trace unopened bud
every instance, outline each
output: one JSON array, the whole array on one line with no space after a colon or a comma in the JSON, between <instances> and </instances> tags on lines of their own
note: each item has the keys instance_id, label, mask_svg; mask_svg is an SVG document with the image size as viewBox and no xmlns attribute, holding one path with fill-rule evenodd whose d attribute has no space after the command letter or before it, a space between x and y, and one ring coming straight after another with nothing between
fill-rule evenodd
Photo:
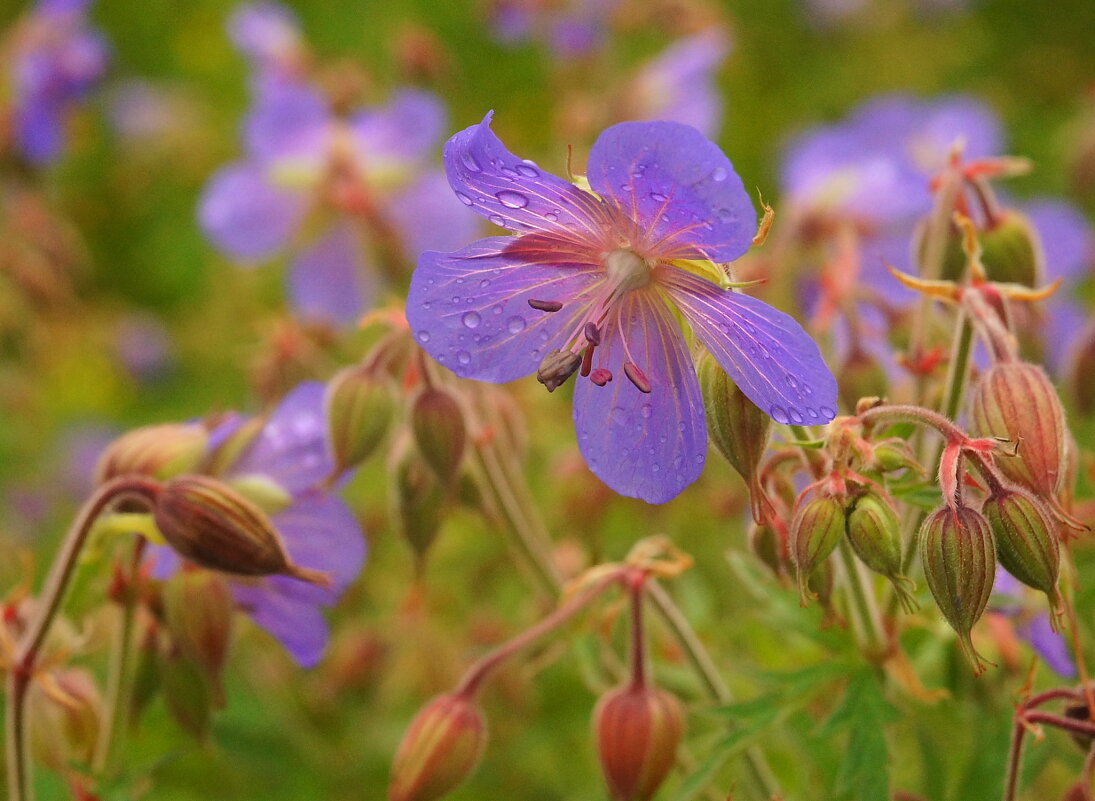
<instances>
[{"instance_id":1,"label":"unopened bud","mask_svg":"<svg viewBox=\"0 0 1095 801\"><path fill-rule=\"evenodd\" d=\"M910 469L922 473L923 469L909 445L907 440L893 438L884 440L876 444L873 449L873 457L874 465L883 472L894 472L905 469Z\"/></svg>"},{"instance_id":2,"label":"unopened bud","mask_svg":"<svg viewBox=\"0 0 1095 801\"><path fill-rule=\"evenodd\" d=\"M1028 491L1001 489L986 500L982 508L995 539L997 556L1001 565L1019 581L1046 594L1052 607L1056 607L1059 598L1057 586L1060 564L1059 544L1048 512Z\"/></svg>"},{"instance_id":3,"label":"unopened bud","mask_svg":"<svg viewBox=\"0 0 1095 801\"><path fill-rule=\"evenodd\" d=\"M187 732L197 739L203 741L207 739L211 725L214 702L210 686L205 676L196 664L179 653L173 653L162 662L161 687L168 711L179 725Z\"/></svg>"},{"instance_id":4,"label":"unopened bud","mask_svg":"<svg viewBox=\"0 0 1095 801\"><path fill-rule=\"evenodd\" d=\"M119 476L129 474L147 476L163 480L194 469L205 454L208 441L208 434L204 427L198 424L163 424L139 428L128 432L112 442L101 455L95 468L95 482L100 484Z\"/></svg>"},{"instance_id":5,"label":"unopened bud","mask_svg":"<svg viewBox=\"0 0 1095 801\"><path fill-rule=\"evenodd\" d=\"M576 372L581 364L582 357L569 350L562 351L556 350L550 352L540 363L537 373L537 380L541 383L551 392L560 386Z\"/></svg>"},{"instance_id":6,"label":"unopened bud","mask_svg":"<svg viewBox=\"0 0 1095 801\"><path fill-rule=\"evenodd\" d=\"M221 685L221 676L226 660L231 634L234 606L232 595L224 578L216 572L183 568L166 583L163 597L166 622L173 639L185 656L194 661L206 676L218 705L223 704L223 689Z\"/></svg>"},{"instance_id":7,"label":"unopened bud","mask_svg":"<svg viewBox=\"0 0 1095 801\"><path fill-rule=\"evenodd\" d=\"M791 529L791 554L795 565L801 602L805 604L812 595L808 586L809 575L829 556L839 543L845 532L845 513L843 505L833 497L816 497L801 504L794 518Z\"/></svg>"},{"instance_id":8,"label":"unopened bud","mask_svg":"<svg viewBox=\"0 0 1095 801\"><path fill-rule=\"evenodd\" d=\"M449 391L438 387L427 387L414 399L411 411L411 426L417 447L423 458L444 485L449 486L457 475L466 447L467 436L464 416L459 403Z\"/></svg>"},{"instance_id":9,"label":"unopened bud","mask_svg":"<svg viewBox=\"0 0 1095 801\"><path fill-rule=\"evenodd\" d=\"M887 393L889 381L885 369L878 359L861 347L856 346L851 350L838 370L836 376L841 398L848 408L855 408L859 399L867 397L884 397Z\"/></svg>"},{"instance_id":10,"label":"unopened bud","mask_svg":"<svg viewBox=\"0 0 1095 801\"><path fill-rule=\"evenodd\" d=\"M749 548L760 561L771 570L776 577L782 580L786 575L786 557L785 546L776 530L768 524L760 525L754 523L749 529L748 540Z\"/></svg>"},{"instance_id":11,"label":"unopened bud","mask_svg":"<svg viewBox=\"0 0 1095 801\"><path fill-rule=\"evenodd\" d=\"M958 634L961 646L979 674L985 670L984 661L972 646L971 629L986 609L995 578L996 556L992 535L987 521L980 513L963 506L953 508L948 506L936 510L925 519L919 534L919 553L928 586L942 614Z\"/></svg>"},{"instance_id":12,"label":"unopened bud","mask_svg":"<svg viewBox=\"0 0 1095 801\"><path fill-rule=\"evenodd\" d=\"M1040 238L1035 228L1026 216L1012 209L1002 211L995 225L981 232L979 239L982 249L981 260L989 281L1001 283L1014 283L1032 287L1040 285L1044 274L1044 257Z\"/></svg>"},{"instance_id":13,"label":"unopened bud","mask_svg":"<svg viewBox=\"0 0 1095 801\"><path fill-rule=\"evenodd\" d=\"M62 771L73 763L86 763L91 759L100 729L103 706L100 692L90 672L81 668L64 668L43 673L30 687L27 700L27 715L31 723L31 747L37 757L55 770Z\"/></svg>"},{"instance_id":14,"label":"unopened bud","mask_svg":"<svg viewBox=\"0 0 1095 801\"><path fill-rule=\"evenodd\" d=\"M675 763L676 753L684 732L684 713L679 700L669 692L653 686L632 684L610 691L600 699L594 712L593 725L601 765L610 796L615 801L646 801L653 796Z\"/></svg>"},{"instance_id":15,"label":"unopened bud","mask_svg":"<svg viewBox=\"0 0 1095 801\"><path fill-rule=\"evenodd\" d=\"M486 725L482 713L470 699L453 694L437 696L418 712L404 736L394 758L388 795L389 801L430 801L440 798L463 782L477 766L486 740Z\"/></svg>"},{"instance_id":16,"label":"unopened bud","mask_svg":"<svg viewBox=\"0 0 1095 801\"><path fill-rule=\"evenodd\" d=\"M995 463L1004 474L1048 501L1056 497L1066 466L1064 413L1059 399L1049 379L1040 366L1020 361L995 362L983 375L974 392L972 410L975 427L981 436L1002 438L1018 443L1017 456L1000 456Z\"/></svg>"},{"instance_id":17,"label":"unopened bud","mask_svg":"<svg viewBox=\"0 0 1095 801\"><path fill-rule=\"evenodd\" d=\"M847 517L847 532L849 543L862 562L871 570L889 579L893 585L899 599L906 611L910 612L916 608L916 604L909 591L909 580L901 574L902 564L902 545L900 535L900 522L891 500L876 492L872 491L857 499L854 507Z\"/></svg>"},{"instance_id":18,"label":"unopened bud","mask_svg":"<svg viewBox=\"0 0 1095 801\"><path fill-rule=\"evenodd\" d=\"M384 438L393 415L395 403L392 391L386 376L378 371L362 365L356 365L342 370L335 374L327 384L324 398L329 437L334 457L336 475L356 466L371 456Z\"/></svg>"},{"instance_id":19,"label":"unopened bud","mask_svg":"<svg viewBox=\"0 0 1095 801\"><path fill-rule=\"evenodd\" d=\"M419 561L424 559L439 531L444 500L444 492L433 472L414 449L409 447L405 441L393 451L393 462L390 471L392 482L391 498L400 531Z\"/></svg>"},{"instance_id":20,"label":"unopened bud","mask_svg":"<svg viewBox=\"0 0 1095 801\"><path fill-rule=\"evenodd\" d=\"M330 585L330 578L323 572L298 566L291 560L274 526L260 509L226 484L206 476L186 475L172 479L165 483L155 503L154 520L160 532L177 553L198 565L228 573L253 576L282 574L323 586Z\"/></svg>"}]
</instances>

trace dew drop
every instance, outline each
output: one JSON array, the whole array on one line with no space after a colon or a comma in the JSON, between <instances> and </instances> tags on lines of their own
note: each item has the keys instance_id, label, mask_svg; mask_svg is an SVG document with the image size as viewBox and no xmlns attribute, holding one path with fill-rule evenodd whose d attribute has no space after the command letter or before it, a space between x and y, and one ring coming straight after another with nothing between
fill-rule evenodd
<instances>
[{"instance_id":1,"label":"dew drop","mask_svg":"<svg viewBox=\"0 0 1095 801\"><path fill-rule=\"evenodd\" d=\"M499 215L490 215L488 218L490 222L501 227L506 227L506 220Z\"/></svg>"},{"instance_id":2,"label":"dew drop","mask_svg":"<svg viewBox=\"0 0 1095 801\"><path fill-rule=\"evenodd\" d=\"M791 408L789 411L789 415L792 423L796 425L804 423L804 419L801 414L797 409Z\"/></svg>"},{"instance_id":3,"label":"dew drop","mask_svg":"<svg viewBox=\"0 0 1095 801\"><path fill-rule=\"evenodd\" d=\"M429 311L432 307L432 303L428 302L424 302L422 305L423 310Z\"/></svg>"},{"instance_id":4,"label":"dew drop","mask_svg":"<svg viewBox=\"0 0 1095 801\"><path fill-rule=\"evenodd\" d=\"M422 343L426 343L430 341L430 332L422 330L417 333L417 337L418 341Z\"/></svg>"},{"instance_id":5,"label":"dew drop","mask_svg":"<svg viewBox=\"0 0 1095 801\"><path fill-rule=\"evenodd\" d=\"M830 420L836 416L836 411L830 407L826 406L820 406L819 412L825 420Z\"/></svg>"},{"instance_id":6,"label":"dew drop","mask_svg":"<svg viewBox=\"0 0 1095 801\"><path fill-rule=\"evenodd\" d=\"M810 406L805 407L808 416L812 419L816 419L819 417L818 412L816 409Z\"/></svg>"},{"instance_id":7,"label":"dew drop","mask_svg":"<svg viewBox=\"0 0 1095 801\"><path fill-rule=\"evenodd\" d=\"M653 462L651 466L652 473L656 473L660 472L660 466L657 462Z\"/></svg>"},{"instance_id":8,"label":"dew drop","mask_svg":"<svg viewBox=\"0 0 1095 801\"><path fill-rule=\"evenodd\" d=\"M526 323L524 319L518 316L512 316L507 321L507 330L512 334L516 334L524 330L526 326Z\"/></svg>"},{"instance_id":9,"label":"dew drop","mask_svg":"<svg viewBox=\"0 0 1095 801\"><path fill-rule=\"evenodd\" d=\"M531 178L539 177L539 172L533 164L528 162L523 162L516 165L516 170L520 175Z\"/></svg>"},{"instance_id":10,"label":"dew drop","mask_svg":"<svg viewBox=\"0 0 1095 801\"><path fill-rule=\"evenodd\" d=\"M479 284L480 289L481 288L486 288L490 285L490 280L488 279L482 279Z\"/></svg>"},{"instance_id":11,"label":"dew drop","mask_svg":"<svg viewBox=\"0 0 1095 801\"><path fill-rule=\"evenodd\" d=\"M732 222L737 220L737 213L734 211L726 209L719 209L716 213L719 219L726 222Z\"/></svg>"},{"instance_id":12,"label":"dew drop","mask_svg":"<svg viewBox=\"0 0 1095 801\"><path fill-rule=\"evenodd\" d=\"M720 182L726 179L728 174L726 169L720 166L713 171L711 175L711 179L716 182Z\"/></svg>"},{"instance_id":13,"label":"dew drop","mask_svg":"<svg viewBox=\"0 0 1095 801\"><path fill-rule=\"evenodd\" d=\"M809 384L805 384L801 386L801 391L803 395L809 395L813 394L813 389Z\"/></svg>"},{"instance_id":14,"label":"dew drop","mask_svg":"<svg viewBox=\"0 0 1095 801\"><path fill-rule=\"evenodd\" d=\"M649 196L651 199L657 202L664 202L667 200L667 196L661 193L657 192L651 192Z\"/></svg>"},{"instance_id":15,"label":"dew drop","mask_svg":"<svg viewBox=\"0 0 1095 801\"><path fill-rule=\"evenodd\" d=\"M456 192L456 196L464 205L469 206L473 205L473 199L465 193L461 192Z\"/></svg>"},{"instance_id":16,"label":"dew drop","mask_svg":"<svg viewBox=\"0 0 1095 801\"><path fill-rule=\"evenodd\" d=\"M772 405L769 410L769 414L777 423L787 424L791 422L791 420L784 408L778 405Z\"/></svg>"},{"instance_id":17,"label":"dew drop","mask_svg":"<svg viewBox=\"0 0 1095 801\"><path fill-rule=\"evenodd\" d=\"M470 363L471 359L470 354L466 351L460 351L457 355L458 362L462 365L466 365Z\"/></svg>"},{"instance_id":18,"label":"dew drop","mask_svg":"<svg viewBox=\"0 0 1095 801\"><path fill-rule=\"evenodd\" d=\"M501 304L497 304L492 307L492 313L497 316L503 312L503 307Z\"/></svg>"},{"instance_id":19,"label":"dew drop","mask_svg":"<svg viewBox=\"0 0 1095 801\"><path fill-rule=\"evenodd\" d=\"M640 409L640 412L643 418L650 418L652 414L652 406L649 404L643 404Z\"/></svg>"},{"instance_id":20,"label":"dew drop","mask_svg":"<svg viewBox=\"0 0 1095 801\"><path fill-rule=\"evenodd\" d=\"M549 211L543 216L548 220L552 222L558 221L559 215L557 211Z\"/></svg>"},{"instance_id":21,"label":"dew drop","mask_svg":"<svg viewBox=\"0 0 1095 801\"><path fill-rule=\"evenodd\" d=\"M785 376L785 380L788 386L792 389L798 389L798 382L792 374L788 373Z\"/></svg>"},{"instance_id":22,"label":"dew drop","mask_svg":"<svg viewBox=\"0 0 1095 801\"><path fill-rule=\"evenodd\" d=\"M504 190L494 194L504 206L515 209L523 208L527 206L529 202L528 198L524 195L514 191Z\"/></svg>"},{"instance_id":23,"label":"dew drop","mask_svg":"<svg viewBox=\"0 0 1095 801\"><path fill-rule=\"evenodd\" d=\"M481 321L481 317L477 312L469 311L463 315L462 322L465 327L469 329L474 329L478 327Z\"/></svg>"},{"instance_id":24,"label":"dew drop","mask_svg":"<svg viewBox=\"0 0 1095 801\"><path fill-rule=\"evenodd\" d=\"M464 150L460 156L460 160L467 169L472 172L480 172L482 169L479 163L470 151Z\"/></svg>"},{"instance_id":25,"label":"dew drop","mask_svg":"<svg viewBox=\"0 0 1095 801\"><path fill-rule=\"evenodd\" d=\"M512 180L518 176L518 173L514 169L504 166L500 167L500 172L504 175L508 177Z\"/></svg>"}]
</instances>

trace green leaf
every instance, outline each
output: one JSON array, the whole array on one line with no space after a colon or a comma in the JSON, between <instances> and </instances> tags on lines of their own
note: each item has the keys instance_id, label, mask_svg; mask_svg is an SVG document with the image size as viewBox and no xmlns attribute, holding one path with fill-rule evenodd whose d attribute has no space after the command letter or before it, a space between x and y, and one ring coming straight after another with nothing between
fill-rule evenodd
<instances>
[{"instance_id":1,"label":"green leaf","mask_svg":"<svg viewBox=\"0 0 1095 801\"><path fill-rule=\"evenodd\" d=\"M888 751L884 724L896 718L896 711L886 700L877 676L871 671L861 671L852 675L840 705L817 733L820 738L830 737L845 729L849 731L845 757L837 777L834 798L852 798L856 801L886 801L890 798Z\"/></svg>"},{"instance_id":2,"label":"green leaf","mask_svg":"<svg viewBox=\"0 0 1095 801\"><path fill-rule=\"evenodd\" d=\"M933 482L918 482L910 485L892 484L887 487L894 497L909 504L925 510L933 510L942 503L942 495L938 485Z\"/></svg>"}]
</instances>

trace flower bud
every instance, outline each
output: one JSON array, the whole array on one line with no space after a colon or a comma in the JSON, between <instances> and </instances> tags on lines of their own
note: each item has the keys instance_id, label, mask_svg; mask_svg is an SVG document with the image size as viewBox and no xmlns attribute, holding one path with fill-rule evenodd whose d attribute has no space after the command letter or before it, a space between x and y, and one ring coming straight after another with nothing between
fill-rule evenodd
<instances>
[{"instance_id":1,"label":"flower bud","mask_svg":"<svg viewBox=\"0 0 1095 801\"><path fill-rule=\"evenodd\" d=\"M981 514L963 505L955 508L945 506L930 514L921 527L919 538L919 553L928 586L942 614L959 635L959 642L978 674L984 671L985 664L972 645L971 630L986 608L994 584L996 555L989 524Z\"/></svg>"},{"instance_id":2,"label":"flower bud","mask_svg":"<svg viewBox=\"0 0 1095 801\"><path fill-rule=\"evenodd\" d=\"M1059 398L1043 369L1037 365L1016 361L996 362L982 377L975 390L972 403L972 413L975 426L980 435L1007 439L1018 443L1017 455L1013 457L1002 456L996 459L996 464L1006 476L1030 489L1038 496L1049 502L1056 496L1066 467L1064 414Z\"/></svg>"},{"instance_id":3,"label":"flower bud","mask_svg":"<svg viewBox=\"0 0 1095 801\"><path fill-rule=\"evenodd\" d=\"M395 403L390 385L385 377L363 365L356 365L341 370L332 377L326 387L324 399L329 437L335 462L335 473L340 474L356 466L373 454L383 439L393 415Z\"/></svg>"},{"instance_id":4,"label":"flower bud","mask_svg":"<svg viewBox=\"0 0 1095 801\"><path fill-rule=\"evenodd\" d=\"M393 452L393 461L389 471L392 477L391 498L400 531L419 561L424 559L440 528L442 508L444 504L444 493L436 477L416 451L404 439Z\"/></svg>"},{"instance_id":5,"label":"flower bud","mask_svg":"<svg viewBox=\"0 0 1095 801\"><path fill-rule=\"evenodd\" d=\"M610 796L615 801L646 801L653 796L675 763L676 753L684 732L684 712L678 699L667 691L648 685L631 684L610 691L599 700L593 715L594 733L601 765Z\"/></svg>"},{"instance_id":6,"label":"flower bud","mask_svg":"<svg viewBox=\"0 0 1095 801\"><path fill-rule=\"evenodd\" d=\"M805 605L808 597L815 597L808 588L809 575L829 556L839 543L845 532L845 513L843 505L833 497L816 497L801 504L791 525L791 554L795 565L801 602Z\"/></svg>"},{"instance_id":7,"label":"flower bud","mask_svg":"<svg viewBox=\"0 0 1095 801\"><path fill-rule=\"evenodd\" d=\"M228 573L253 576L282 574L324 586L330 584L330 578L323 572L301 567L293 563L272 523L260 509L226 484L206 476L184 475L165 482L155 502L154 520L165 540L183 557L201 566Z\"/></svg>"},{"instance_id":8,"label":"flower bud","mask_svg":"<svg viewBox=\"0 0 1095 801\"><path fill-rule=\"evenodd\" d=\"M147 476L163 480L194 469L205 454L208 441L208 434L204 427L198 424L163 424L138 428L124 434L109 445L101 455L95 468L95 482L100 485L113 478L128 474Z\"/></svg>"},{"instance_id":9,"label":"flower bud","mask_svg":"<svg viewBox=\"0 0 1095 801\"><path fill-rule=\"evenodd\" d=\"M713 444L748 484L753 504L753 515L756 522L762 522L760 488L757 482L758 466L768 446L772 425L771 417L754 404L737 386L710 354L705 354L699 364L698 370L709 435Z\"/></svg>"},{"instance_id":10,"label":"flower bud","mask_svg":"<svg viewBox=\"0 0 1095 801\"><path fill-rule=\"evenodd\" d=\"M404 736L394 758L388 795L389 801L432 801L443 796L463 782L477 766L486 740L486 725L482 713L471 700L458 695L450 694L436 697L418 712Z\"/></svg>"},{"instance_id":11,"label":"flower bud","mask_svg":"<svg viewBox=\"0 0 1095 801\"><path fill-rule=\"evenodd\" d=\"M884 472L894 472L904 469L911 469L919 473L924 473L923 469L912 450L907 441L891 437L876 444L873 449L873 458L874 466Z\"/></svg>"},{"instance_id":12,"label":"flower bud","mask_svg":"<svg viewBox=\"0 0 1095 801\"><path fill-rule=\"evenodd\" d=\"M854 409L858 400L867 397L883 397L887 394L889 381L885 369L878 359L862 348L857 346L851 350L838 370L836 376L841 398L848 407Z\"/></svg>"},{"instance_id":13,"label":"flower bud","mask_svg":"<svg viewBox=\"0 0 1095 801\"><path fill-rule=\"evenodd\" d=\"M748 544L750 549L759 560L772 571L777 578L782 580L786 575L786 561L785 548L777 531L771 526L766 524L762 525L755 524L750 527L748 537Z\"/></svg>"},{"instance_id":14,"label":"flower bud","mask_svg":"<svg viewBox=\"0 0 1095 801\"><path fill-rule=\"evenodd\" d=\"M63 668L40 674L30 686L27 699L27 716L31 723L31 747L36 756L54 770L62 771L74 762L86 764L91 759L101 725L103 706L100 692L90 672L81 668Z\"/></svg>"},{"instance_id":15,"label":"flower bud","mask_svg":"<svg viewBox=\"0 0 1095 801\"><path fill-rule=\"evenodd\" d=\"M988 521L995 540L997 556L1002 566L1018 580L1031 587L1046 593L1051 607L1056 607L1059 599L1057 585L1060 563L1058 539L1047 512L1035 498L1025 491L1002 489L986 499L981 511Z\"/></svg>"},{"instance_id":16,"label":"flower bud","mask_svg":"<svg viewBox=\"0 0 1095 801\"><path fill-rule=\"evenodd\" d=\"M1044 274L1044 258L1040 239L1034 227L1026 216L1012 209L1002 211L995 225L982 231L979 238L982 249L981 260L989 281L1001 283L1014 283L1032 287L1041 285Z\"/></svg>"},{"instance_id":17,"label":"flower bud","mask_svg":"<svg viewBox=\"0 0 1095 801\"><path fill-rule=\"evenodd\" d=\"M196 663L206 676L218 705L224 702L221 679L231 635L234 605L227 583L221 575L212 571L183 568L166 583L163 598L166 622L173 639L184 655Z\"/></svg>"},{"instance_id":18,"label":"flower bud","mask_svg":"<svg viewBox=\"0 0 1095 801\"><path fill-rule=\"evenodd\" d=\"M903 555L898 515L890 499L876 492L872 491L857 499L855 506L847 516L846 531L850 545L863 563L871 570L889 579L893 585L899 599L906 611L914 610L916 605L906 585L910 583L901 573Z\"/></svg>"},{"instance_id":19,"label":"flower bud","mask_svg":"<svg viewBox=\"0 0 1095 801\"><path fill-rule=\"evenodd\" d=\"M411 411L411 426L418 449L426 462L445 486L450 486L457 474L465 451L467 438L464 416L459 404L450 391L437 387L427 387L414 399Z\"/></svg>"},{"instance_id":20,"label":"flower bud","mask_svg":"<svg viewBox=\"0 0 1095 801\"><path fill-rule=\"evenodd\" d=\"M206 741L211 726L213 701L209 684L200 669L195 663L176 652L164 660L162 665L161 686L167 708L171 715L184 730L200 741Z\"/></svg>"}]
</instances>

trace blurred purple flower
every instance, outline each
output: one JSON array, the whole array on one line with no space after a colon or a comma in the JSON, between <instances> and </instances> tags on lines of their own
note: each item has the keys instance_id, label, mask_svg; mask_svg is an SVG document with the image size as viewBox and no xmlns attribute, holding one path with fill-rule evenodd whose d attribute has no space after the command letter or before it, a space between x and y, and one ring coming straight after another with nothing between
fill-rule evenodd
<instances>
[{"instance_id":1,"label":"blurred purple flower","mask_svg":"<svg viewBox=\"0 0 1095 801\"><path fill-rule=\"evenodd\" d=\"M1009 618L1013 624L1017 635L1029 644L1050 668L1063 678L1070 679L1077 675L1077 670L1069 647L1064 638L1052 628L1048 612L1043 608L1033 609L1029 599L1038 593L1028 590L1016 579L1002 567L998 566L993 592L996 597L990 609Z\"/></svg>"},{"instance_id":2,"label":"blurred purple flower","mask_svg":"<svg viewBox=\"0 0 1095 801\"><path fill-rule=\"evenodd\" d=\"M633 118L648 120L669 120L691 125L709 138L716 136L722 121L723 109L722 97L715 83L715 73L730 52L730 42L726 34L716 29L708 29L674 43L640 70L633 84L634 102Z\"/></svg>"},{"instance_id":3,"label":"blurred purple flower","mask_svg":"<svg viewBox=\"0 0 1095 801\"><path fill-rule=\"evenodd\" d=\"M491 14L492 30L496 39L505 44L518 44L534 38L546 42L560 59L578 57L589 53L601 45L605 38L607 24L621 0L567 0L561 3L545 3L540 0L495 0Z\"/></svg>"},{"instance_id":4,"label":"blurred purple flower","mask_svg":"<svg viewBox=\"0 0 1095 801\"><path fill-rule=\"evenodd\" d=\"M260 82L265 80L294 79L300 76L306 57L306 49L297 18L291 10L275 2L255 2L241 5L236 8L228 22L229 37L238 49L248 58Z\"/></svg>"},{"instance_id":5,"label":"blurred purple flower","mask_svg":"<svg viewBox=\"0 0 1095 801\"><path fill-rule=\"evenodd\" d=\"M455 198L435 191L443 178L428 162L447 122L442 103L432 94L418 90L399 90L386 106L362 110L345 119L335 115L324 98L309 86L291 83L266 83L244 127L248 156L223 168L210 179L200 203L199 219L208 237L230 257L244 263L265 260L289 248L295 258L288 281L291 298L301 316L345 325L354 322L374 300L373 249L379 245L412 254L424 248L454 247L474 235L475 225ZM298 237L299 232L318 228L319 234L311 238Z\"/></svg>"},{"instance_id":6,"label":"blurred purple flower","mask_svg":"<svg viewBox=\"0 0 1095 801\"><path fill-rule=\"evenodd\" d=\"M328 627L321 610L332 605L361 571L367 550L360 524L345 503L327 489L326 483L336 468L328 442L323 383L307 381L285 397L240 454L218 477L246 493L248 485L272 483L288 496L288 503L270 517L281 536L289 554L298 565L329 573L334 583L328 589L285 576L228 578L235 602L260 626L277 638L300 665L311 668L321 659L328 637ZM155 575L166 578L178 568L179 558L167 547L155 547ZM210 447L215 448L248 422L244 417L234 417L213 432Z\"/></svg>"},{"instance_id":7,"label":"blurred purple flower","mask_svg":"<svg viewBox=\"0 0 1095 801\"><path fill-rule=\"evenodd\" d=\"M115 350L120 361L133 377L141 381L152 382L163 378L170 370L172 359L172 345L169 334L163 324L153 315L130 314L120 320L115 330Z\"/></svg>"},{"instance_id":8,"label":"blurred purple flower","mask_svg":"<svg viewBox=\"0 0 1095 801\"><path fill-rule=\"evenodd\" d=\"M489 129L490 114L481 122L451 137L443 155L451 186L463 205L518 235L482 239L455 253L424 252L412 280L406 315L418 342L436 359L462 377L501 383L533 373L552 390L582 366L574 397L574 417L581 452L592 471L617 492L658 504L672 499L701 474L706 454L706 429L698 380L678 314L753 401L783 423L822 423L835 415L835 382L813 342L793 319L756 299L724 287L720 264L736 259L749 249L756 226L752 204L726 155L695 129L673 122L623 123L604 130L589 153L588 192L512 155Z\"/></svg>"},{"instance_id":9,"label":"blurred purple flower","mask_svg":"<svg viewBox=\"0 0 1095 801\"><path fill-rule=\"evenodd\" d=\"M109 51L103 36L88 25L87 12L90 0L40 0L16 34L11 64L11 87L15 144L26 158L37 164L47 163L60 156L64 143L64 122L66 112L89 93L106 73Z\"/></svg>"}]
</instances>

